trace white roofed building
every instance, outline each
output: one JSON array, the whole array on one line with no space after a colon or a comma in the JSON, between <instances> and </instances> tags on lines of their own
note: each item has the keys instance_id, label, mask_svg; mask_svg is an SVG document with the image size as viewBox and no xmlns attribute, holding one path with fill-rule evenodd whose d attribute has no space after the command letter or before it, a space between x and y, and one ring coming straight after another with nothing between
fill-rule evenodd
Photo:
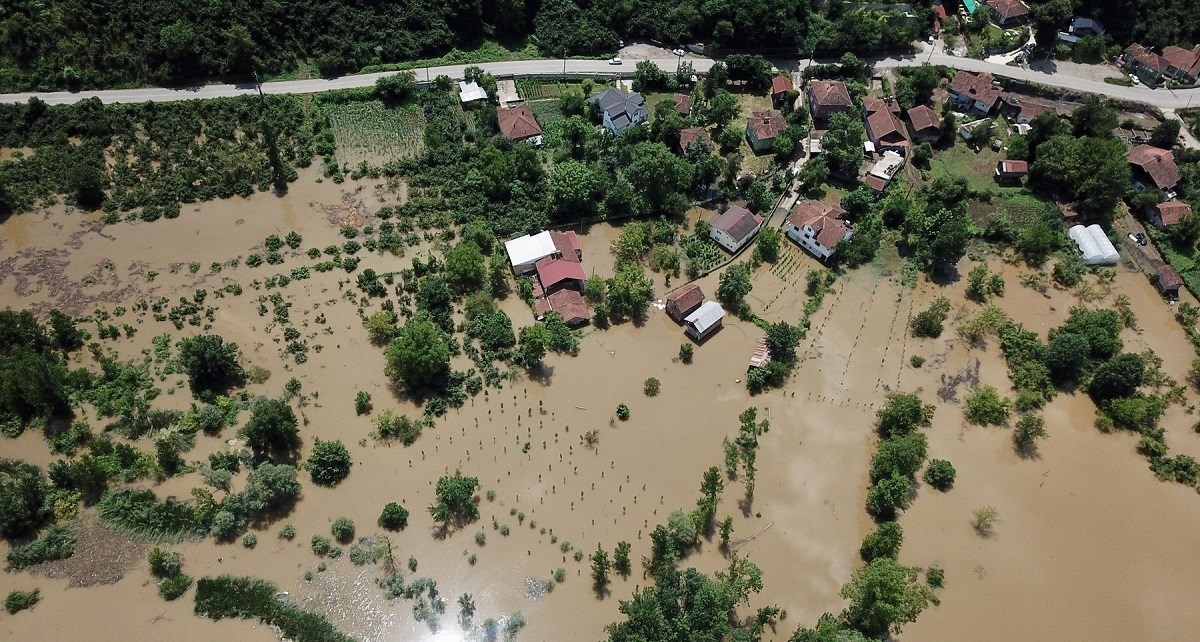
<instances>
[{"instance_id":1,"label":"white roofed building","mask_svg":"<svg viewBox=\"0 0 1200 642\"><path fill-rule=\"evenodd\" d=\"M460 102L464 105L473 104L477 102L484 101L488 98L486 90L474 81L461 81L458 83L460 92L459 91Z\"/></svg>"},{"instance_id":2,"label":"white roofed building","mask_svg":"<svg viewBox=\"0 0 1200 642\"><path fill-rule=\"evenodd\" d=\"M1074 241L1080 253L1081 258L1085 265L1115 265L1120 256L1110 240L1099 225L1093 224L1086 227L1082 225L1074 225L1068 232L1069 237Z\"/></svg>"},{"instance_id":3,"label":"white roofed building","mask_svg":"<svg viewBox=\"0 0 1200 642\"><path fill-rule=\"evenodd\" d=\"M716 330L721 327L725 312L719 303L710 300L704 303L684 318L685 332L694 339L698 341L702 340Z\"/></svg>"},{"instance_id":4,"label":"white roofed building","mask_svg":"<svg viewBox=\"0 0 1200 642\"><path fill-rule=\"evenodd\" d=\"M544 231L536 235L525 235L505 242L505 248L514 274L519 275L531 272L535 269L537 261L549 256L555 255L558 251L549 231Z\"/></svg>"}]
</instances>

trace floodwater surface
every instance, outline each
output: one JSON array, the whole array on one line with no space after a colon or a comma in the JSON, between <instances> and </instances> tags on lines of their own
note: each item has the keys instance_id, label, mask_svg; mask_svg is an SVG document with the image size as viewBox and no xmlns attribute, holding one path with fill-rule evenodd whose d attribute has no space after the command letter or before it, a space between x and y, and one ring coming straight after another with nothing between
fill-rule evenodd
<instances>
[{"instance_id":1,"label":"floodwater surface","mask_svg":"<svg viewBox=\"0 0 1200 642\"><path fill-rule=\"evenodd\" d=\"M650 553L649 532L675 509L695 506L704 469L723 464L722 438L736 434L739 412L755 406L772 427L760 442L756 495L746 498L742 479L727 479L717 518L734 517L731 548L765 569L764 588L746 610L777 603L788 615L765 637L785 641L794 629L844 605L837 592L858 565L858 543L874 526L864 510L875 411L891 390L919 389L933 403L941 378L979 362L980 382L1010 388L998 347L970 348L950 329L938 340L912 339L907 319L939 294L951 299L960 317L973 309L961 286L908 288L870 268L840 278L813 319L796 374L784 389L751 398L744 387L745 367L762 330L729 314L722 329L697 347L692 365L677 362L683 331L655 307L645 324L585 329L578 356L548 355L543 369L482 393L440 419L409 447L374 440L372 419L385 409L416 416L418 409L386 383L383 350L369 342L361 323L355 277L337 269L269 291L252 284L312 263L302 251L341 243L340 226L371 224L373 210L393 197L372 185L318 183L310 171L288 193L187 206L178 219L102 226L95 216L55 210L12 218L0 226L0 306L86 314L102 309L136 330L134 337L102 342L127 359L140 359L152 336L197 334L132 310L139 299L176 301L204 288L215 311L210 330L240 345L246 363L272 372L265 382L248 386L252 394L280 396L291 376L301 381L303 402L297 405L305 456L317 438L343 440L355 461L350 476L335 488L316 487L302 470L303 495L291 513L255 527L256 548L198 540L175 545L192 577L229 573L269 579L299 605L324 613L341 629L363 640L453 640L458 636L456 596L470 592L477 606L476 623L521 611L528 621L521 640L601 639L605 625L619 618L618 602L648 584L639 561ZM1200 521L1196 492L1154 479L1129 434L1099 434L1089 399L1062 394L1044 411L1050 436L1034 461L1014 455L1008 429L966 426L958 402L940 402L929 436L931 457L950 459L959 470L957 486L945 495L924 487L902 517L905 563L946 568L942 600L905 629L903 639L1182 639L1200 623L1189 603L1200 568L1191 543ZM130 543L108 583L84 587L64 574L49 578L44 569L0 575L2 591L40 587L44 598L34 610L0 619L0 633L11 639L272 639L275 632L255 622L212 622L192 615L193 592L171 603L159 598L144 561L145 543ZM408 529L388 535L405 578L432 577L449 605L437 631L414 619L410 601L388 601L375 583L381 567L315 557L308 544L342 515L354 520L360 538L381 535L375 519L390 500L411 510ZM1126 331L1129 350L1154 349L1164 360L1164 371L1181 381L1193 357L1182 331L1142 276L1120 272L1110 294L1127 293L1138 311L1142 332ZM779 265L757 269L750 304L769 321L799 322L806 299L803 275L817 263L790 245ZM459 470L480 479L479 521L441 534L427 515L437 477ZM1048 297L1017 285L1022 270L994 262L1010 282L1000 306L1042 334L1065 319L1075 297L1052 289ZM631 541L634 573L615 577L604 596L592 591L587 554ZM294 363L270 314L260 315L258 297L277 291L291 303L291 320L310 347L307 363ZM585 270L610 276L615 227L596 224L583 233ZM267 236L297 230L304 240L282 265L245 266ZM2 445L5 454L45 466L55 458L34 430ZM396 272L438 245L425 240L399 257L361 252L361 269ZM1200 453L1189 414L1174 408L1165 419L1172 448ZM192 400L179 375L167 375L156 405L185 410ZM993 537L981 538L968 525L972 509L994 504L1003 518ZM728 563L713 537L682 562L712 572ZM186 498L200 476L191 474L157 484L156 493ZM199 436L189 462L228 447L234 429L217 438ZM513 295L500 304L518 327L534 321L529 308ZM371 393L372 414L355 415L356 392ZM648 376L661 380L660 394L648 398L641 389ZM566 580L542 594L542 582L564 568ZM294 542L276 537L285 522L297 530ZM711 298L718 282L714 274L700 282ZM614 417L620 402L631 408L628 422ZM908 365L913 354L929 360L922 370ZM653 275L660 298L668 289L662 275ZM244 293L213 294L236 282ZM589 447L582 437L594 429L599 442ZM78 363L96 367L85 349Z\"/></svg>"}]
</instances>

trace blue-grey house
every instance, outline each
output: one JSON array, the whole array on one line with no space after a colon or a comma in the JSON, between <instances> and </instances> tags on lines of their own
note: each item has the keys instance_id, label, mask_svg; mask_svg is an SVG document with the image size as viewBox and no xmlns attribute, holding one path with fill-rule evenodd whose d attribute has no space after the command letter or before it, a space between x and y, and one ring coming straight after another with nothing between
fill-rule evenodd
<instances>
[{"instance_id":1,"label":"blue-grey house","mask_svg":"<svg viewBox=\"0 0 1200 642\"><path fill-rule=\"evenodd\" d=\"M589 102L598 104L602 115L603 126L611 133L615 135L631 127L646 122L648 115L648 110L643 96L636 92L627 92L614 88L610 88L589 98Z\"/></svg>"}]
</instances>

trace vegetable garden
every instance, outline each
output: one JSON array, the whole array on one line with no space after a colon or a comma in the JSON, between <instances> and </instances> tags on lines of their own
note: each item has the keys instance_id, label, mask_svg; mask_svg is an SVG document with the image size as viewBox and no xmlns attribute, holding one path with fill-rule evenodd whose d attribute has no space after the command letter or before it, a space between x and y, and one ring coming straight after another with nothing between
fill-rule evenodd
<instances>
[{"instance_id":1,"label":"vegetable garden","mask_svg":"<svg viewBox=\"0 0 1200 642\"><path fill-rule=\"evenodd\" d=\"M372 165L380 165L384 161L397 157L412 158L419 156L424 148L423 132L426 122L421 106L409 106L397 109L385 108L381 103L373 101L340 105L329 111L329 122L335 139L337 159L353 167L364 161Z\"/></svg>"}]
</instances>

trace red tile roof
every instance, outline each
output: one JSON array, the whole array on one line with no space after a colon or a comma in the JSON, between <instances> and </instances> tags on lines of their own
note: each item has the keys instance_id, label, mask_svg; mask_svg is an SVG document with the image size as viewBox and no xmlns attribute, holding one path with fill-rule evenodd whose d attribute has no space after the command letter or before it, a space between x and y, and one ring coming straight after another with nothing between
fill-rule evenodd
<instances>
[{"instance_id":1,"label":"red tile roof","mask_svg":"<svg viewBox=\"0 0 1200 642\"><path fill-rule=\"evenodd\" d=\"M550 235L552 242L555 247L561 254L563 260L574 262L579 262L581 255L581 244L577 234L573 231L560 232L556 231L550 231Z\"/></svg>"},{"instance_id":2,"label":"red tile roof","mask_svg":"<svg viewBox=\"0 0 1200 642\"><path fill-rule=\"evenodd\" d=\"M1178 224L1187 216L1191 215L1192 209L1190 205L1186 203L1178 201L1169 201L1157 205L1157 207L1161 221L1164 226L1169 226Z\"/></svg>"},{"instance_id":3,"label":"red tile roof","mask_svg":"<svg viewBox=\"0 0 1200 642\"><path fill-rule=\"evenodd\" d=\"M887 186L889 181L880 178L873 175L868 174L862 178L867 186L877 193L882 193Z\"/></svg>"},{"instance_id":4,"label":"red tile roof","mask_svg":"<svg viewBox=\"0 0 1200 642\"><path fill-rule=\"evenodd\" d=\"M990 72L981 72L977 74L959 70L952 80L949 87L951 91L985 104L993 108L1003 91L1000 87L993 85L994 78Z\"/></svg>"},{"instance_id":5,"label":"red tile roof","mask_svg":"<svg viewBox=\"0 0 1200 642\"><path fill-rule=\"evenodd\" d=\"M1160 287L1164 289L1178 288L1184 285L1182 278L1172 266L1168 265L1164 265L1159 267L1157 271Z\"/></svg>"},{"instance_id":6,"label":"red tile roof","mask_svg":"<svg viewBox=\"0 0 1200 642\"><path fill-rule=\"evenodd\" d=\"M1125 49L1125 53L1144 66L1156 72L1161 72L1165 69L1167 62L1163 57L1155 53L1148 47L1135 43Z\"/></svg>"},{"instance_id":7,"label":"red tile roof","mask_svg":"<svg viewBox=\"0 0 1200 642\"><path fill-rule=\"evenodd\" d=\"M1169 151L1147 145L1138 145L1127 152L1127 158L1130 163L1138 167L1148 175L1159 189L1172 189L1180 181L1180 173L1172 155Z\"/></svg>"},{"instance_id":8,"label":"red tile roof","mask_svg":"<svg viewBox=\"0 0 1200 642\"><path fill-rule=\"evenodd\" d=\"M845 84L840 81L831 81L822 80L811 82L810 87L814 101L818 106L833 107L843 106L846 107L852 106L852 102Z\"/></svg>"},{"instance_id":9,"label":"red tile roof","mask_svg":"<svg viewBox=\"0 0 1200 642\"><path fill-rule=\"evenodd\" d=\"M893 113L900 114L901 108L898 103L892 98L883 99L873 98L867 98L863 100L863 109L867 114L883 110L887 110Z\"/></svg>"},{"instance_id":10,"label":"red tile roof","mask_svg":"<svg viewBox=\"0 0 1200 642\"><path fill-rule=\"evenodd\" d=\"M897 144L907 142L907 136L904 126L896 117L892 109L895 102L877 101L870 107L878 107L877 111L867 108L866 128L869 139L874 141L881 140L888 143ZM899 107L895 106L897 112Z\"/></svg>"},{"instance_id":11,"label":"red tile roof","mask_svg":"<svg viewBox=\"0 0 1200 642\"><path fill-rule=\"evenodd\" d=\"M1171 66L1193 77L1200 76L1200 45L1198 45L1190 50L1175 46L1170 46L1164 47L1162 57Z\"/></svg>"},{"instance_id":12,"label":"red tile roof","mask_svg":"<svg viewBox=\"0 0 1200 642\"><path fill-rule=\"evenodd\" d=\"M734 205L729 207L726 211L714 217L710 222L712 227L724 231L737 242L741 242L754 231L763 220L762 217L753 214L748 210L742 207Z\"/></svg>"},{"instance_id":13,"label":"red tile roof","mask_svg":"<svg viewBox=\"0 0 1200 642\"><path fill-rule=\"evenodd\" d=\"M545 300L548 305L549 309L560 314L567 325L575 325L587 322L590 318L590 312L581 294L575 290L561 289L547 296ZM538 314L544 314L544 310Z\"/></svg>"},{"instance_id":14,"label":"red tile roof","mask_svg":"<svg viewBox=\"0 0 1200 642\"><path fill-rule=\"evenodd\" d=\"M535 265L539 280L542 286L547 289L560 282L571 280L585 281L586 276L581 263L551 257L547 257L538 261Z\"/></svg>"},{"instance_id":15,"label":"red tile roof","mask_svg":"<svg viewBox=\"0 0 1200 642\"><path fill-rule=\"evenodd\" d=\"M998 162L997 169L1003 174L1018 174L1023 175L1028 172L1028 165L1027 161L1019 160L1003 160Z\"/></svg>"},{"instance_id":16,"label":"red tile roof","mask_svg":"<svg viewBox=\"0 0 1200 642\"><path fill-rule=\"evenodd\" d=\"M771 91L772 95L780 94L791 91L793 88L792 80L786 76L775 76L772 80L772 87Z\"/></svg>"},{"instance_id":17,"label":"red tile roof","mask_svg":"<svg viewBox=\"0 0 1200 642\"><path fill-rule=\"evenodd\" d=\"M762 141L767 141L772 140L788 126L786 120L780 112L770 110L754 111L747 121L747 127L753 131L756 139Z\"/></svg>"},{"instance_id":18,"label":"red tile roof","mask_svg":"<svg viewBox=\"0 0 1200 642\"><path fill-rule=\"evenodd\" d=\"M682 94L674 94L673 98L676 112L684 116L690 115L693 104L692 98L690 96Z\"/></svg>"},{"instance_id":19,"label":"red tile roof","mask_svg":"<svg viewBox=\"0 0 1200 642\"><path fill-rule=\"evenodd\" d=\"M919 105L907 111L908 118L912 126L914 131L919 132L929 129L940 130L940 120L934 110L925 105Z\"/></svg>"},{"instance_id":20,"label":"red tile roof","mask_svg":"<svg viewBox=\"0 0 1200 642\"><path fill-rule=\"evenodd\" d=\"M1030 9L1020 0L986 0L988 5L1000 15L1002 19L1008 20L1030 14Z\"/></svg>"},{"instance_id":21,"label":"red tile roof","mask_svg":"<svg viewBox=\"0 0 1200 642\"><path fill-rule=\"evenodd\" d=\"M849 228L840 218L846 214L841 208L816 201L808 200L802 200L797 202L787 220L791 224L799 228L809 226L813 228L817 241L823 246L829 248L833 247L844 238Z\"/></svg>"},{"instance_id":22,"label":"red tile roof","mask_svg":"<svg viewBox=\"0 0 1200 642\"><path fill-rule=\"evenodd\" d=\"M513 108L497 108L497 121L500 132L509 140L519 141L542 135L542 131L527 104L523 103Z\"/></svg>"},{"instance_id":23,"label":"red tile roof","mask_svg":"<svg viewBox=\"0 0 1200 642\"><path fill-rule=\"evenodd\" d=\"M703 140L710 143L709 147L711 150L711 143L706 130L702 127L689 127L681 130L680 133L679 146L681 151L686 152L697 140Z\"/></svg>"},{"instance_id":24,"label":"red tile roof","mask_svg":"<svg viewBox=\"0 0 1200 642\"><path fill-rule=\"evenodd\" d=\"M699 285L695 283L691 283L667 295L666 300L667 306L667 310L674 318L681 319L700 305L704 300L704 294Z\"/></svg>"}]
</instances>

